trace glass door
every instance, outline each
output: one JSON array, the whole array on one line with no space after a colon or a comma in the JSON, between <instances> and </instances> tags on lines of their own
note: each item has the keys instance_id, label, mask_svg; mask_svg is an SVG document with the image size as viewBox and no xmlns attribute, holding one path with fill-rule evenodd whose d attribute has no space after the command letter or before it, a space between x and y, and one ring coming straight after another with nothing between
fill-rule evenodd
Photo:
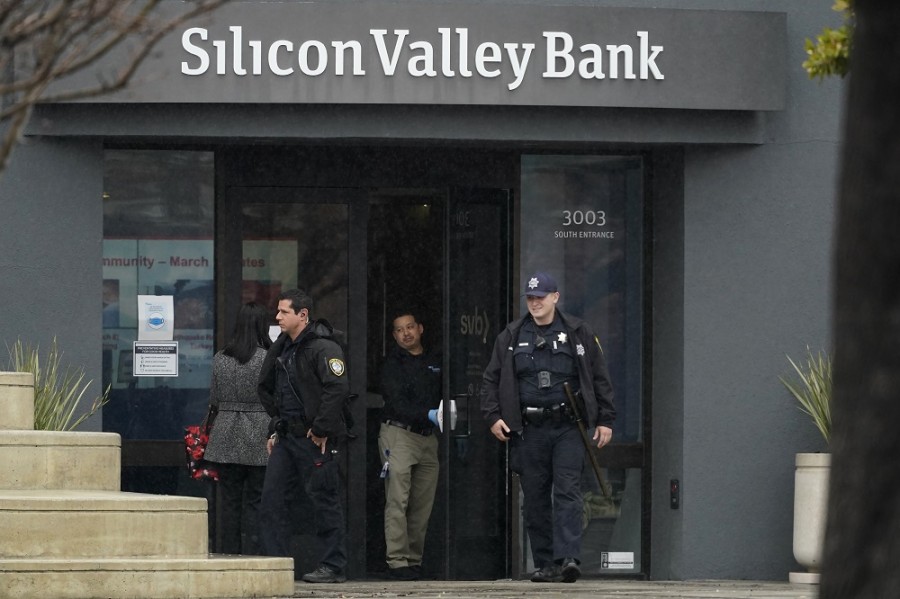
<instances>
[{"instance_id":1,"label":"glass door","mask_svg":"<svg viewBox=\"0 0 900 599\"><path fill-rule=\"evenodd\" d=\"M441 476L427 535L422 572L424 579L495 579L507 576L510 561L506 450L491 438L481 418L479 403L481 377L497 333L509 318L509 193L501 190L423 189L355 189L232 187L227 190L227 207L217 213L218 289L225 316L218 325L225 333L241 301L259 301L274 311L278 292L296 286L307 290L316 303L312 316L329 320L344 336L352 392L359 396L351 402L355 439L349 442L346 463L349 576L356 579L379 577L385 573L383 525L384 487L376 441L381 420L380 374L384 357L395 342L390 333L392 314L399 309L412 310L424 327L423 342L444 353L444 397L456 399L457 427L440 435ZM300 492L295 501L295 570L303 573L315 565L316 543L307 503ZM445 401L445 422L451 421L450 402Z\"/></svg>"},{"instance_id":2,"label":"glass door","mask_svg":"<svg viewBox=\"0 0 900 599\"><path fill-rule=\"evenodd\" d=\"M314 302L312 318L328 320L334 328L336 340L344 346L352 394L363 395L366 357L365 318L366 293L365 278L365 243L351 243L351 239L365 239L365 206L356 190L293 188L233 187L228 190L227 210L220 220L220 247L225 257L219 276L226 314L223 333L231 333L226 320L233 317L239 305L251 301L266 305L274 319L279 292L295 287L306 290ZM360 501L365 457L364 441L351 440L342 464L347 482L349 577L365 577L364 535L365 505ZM313 570L319 557L311 506L301 490L293 500L294 547L295 571L301 573ZM364 425L364 409L355 399L350 405L356 424L352 431L358 438Z\"/></svg>"},{"instance_id":3,"label":"glass door","mask_svg":"<svg viewBox=\"0 0 900 599\"><path fill-rule=\"evenodd\" d=\"M481 418L478 395L482 374L499 327L506 324L509 301L508 192L500 190L433 190L402 189L396 190L369 190L367 246L368 290L368 388L370 392L368 426L369 448L376 446L381 404L377 380L384 357L394 342L389 332L392 316L399 309L411 310L423 326L423 345L442 350L444 365L444 399L455 399L457 412L456 427L440 435L440 480L427 532L422 571L423 578L450 579L497 579L508 575L509 546L505 448L494 442ZM371 576L384 574L383 483L379 478L380 462L376 451L370 449L366 469L368 502L368 561ZM450 401L445 401L444 424L452 420Z\"/></svg>"},{"instance_id":4,"label":"glass door","mask_svg":"<svg viewBox=\"0 0 900 599\"><path fill-rule=\"evenodd\" d=\"M451 579L496 579L508 576L510 560L510 513L507 488L506 448L490 435L480 412L482 376L498 333L507 323L509 314L509 192L505 190L452 189L447 207L446 240L447 266L445 270L445 396L455 399L457 414L456 429L442 436L447 476L447 577ZM451 421L450 407L445 405L444 422Z\"/></svg>"},{"instance_id":5,"label":"glass door","mask_svg":"<svg viewBox=\"0 0 900 599\"><path fill-rule=\"evenodd\" d=\"M382 458L378 450L378 438L383 415L383 399L381 395L381 374L384 362L396 343L391 333L393 319L402 312L410 312L423 327L422 344L429 352L444 348L443 272L445 263L443 243L446 191L429 189L368 189L367 256L368 303L366 307L368 333L366 445L368 449L365 474L366 482L367 529L366 535L368 574L374 578L386 576L384 521L385 481L381 478ZM445 465L441 456L441 476L427 530L421 570L423 578L446 579L446 505L442 498L446 492Z\"/></svg>"}]
</instances>

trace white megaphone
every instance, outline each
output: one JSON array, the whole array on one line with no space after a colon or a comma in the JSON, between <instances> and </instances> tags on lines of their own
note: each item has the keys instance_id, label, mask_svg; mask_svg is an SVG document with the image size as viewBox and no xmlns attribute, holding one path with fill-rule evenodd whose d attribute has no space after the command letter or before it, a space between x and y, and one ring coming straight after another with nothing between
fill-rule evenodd
<instances>
[{"instance_id":1,"label":"white megaphone","mask_svg":"<svg viewBox=\"0 0 900 599\"><path fill-rule=\"evenodd\" d=\"M450 430L455 430L457 419L457 408L455 400L451 399L450 402ZM443 429L444 419L443 400L441 400L437 411L437 419L440 432L443 433L444 427Z\"/></svg>"}]
</instances>

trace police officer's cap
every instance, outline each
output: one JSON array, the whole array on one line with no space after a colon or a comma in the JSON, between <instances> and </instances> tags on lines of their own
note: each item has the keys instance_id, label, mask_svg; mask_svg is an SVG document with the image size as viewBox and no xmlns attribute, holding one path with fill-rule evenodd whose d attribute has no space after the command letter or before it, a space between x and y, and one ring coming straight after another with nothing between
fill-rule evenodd
<instances>
[{"instance_id":1,"label":"police officer's cap","mask_svg":"<svg viewBox=\"0 0 900 599\"><path fill-rule=\"evenodd\" d=\"M544 297L551 293L557 292L558 288L556 280L548 274L542 272L538 272L526 280L525 287L523 295L539 297Z\"/></svg>"}]
</instances>

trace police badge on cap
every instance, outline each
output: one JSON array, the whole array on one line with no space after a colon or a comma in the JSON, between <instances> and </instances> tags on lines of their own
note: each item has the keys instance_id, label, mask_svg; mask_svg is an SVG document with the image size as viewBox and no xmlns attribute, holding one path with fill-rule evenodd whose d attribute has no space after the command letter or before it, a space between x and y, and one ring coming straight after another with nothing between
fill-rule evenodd
<instances>
[{"instance_id":1,"label":"police badge on cap","mask_svg":"<svg viewBox=\"0 0 900 599\"><path fill-rule=\"evenodd\" d=\"M547 295L558 291L558 287L555 279L546 273L539 272L536 273L526 281L525 288L523 295L538 297L544 297Z\"/></svg>"}]
</instances>

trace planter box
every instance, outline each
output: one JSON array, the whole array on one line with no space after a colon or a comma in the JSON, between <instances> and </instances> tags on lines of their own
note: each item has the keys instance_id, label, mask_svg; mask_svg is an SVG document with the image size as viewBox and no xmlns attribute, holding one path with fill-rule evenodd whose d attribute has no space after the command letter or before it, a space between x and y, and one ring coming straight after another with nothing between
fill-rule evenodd
<instances>
[{"instance_id":1,"label":"planter box","mask_svg":"<svg viewBox=\"0 0 900 599\"><path fill-rule=\"evenodd\" d=\"M793 549L794 557L800 565L806 568L808 572L791 572L788 579L793 583L818 584L821 563L827 513L827 506L831 453L797 453L796 457L794 506Z\"/></svg>"}]
</instances>

